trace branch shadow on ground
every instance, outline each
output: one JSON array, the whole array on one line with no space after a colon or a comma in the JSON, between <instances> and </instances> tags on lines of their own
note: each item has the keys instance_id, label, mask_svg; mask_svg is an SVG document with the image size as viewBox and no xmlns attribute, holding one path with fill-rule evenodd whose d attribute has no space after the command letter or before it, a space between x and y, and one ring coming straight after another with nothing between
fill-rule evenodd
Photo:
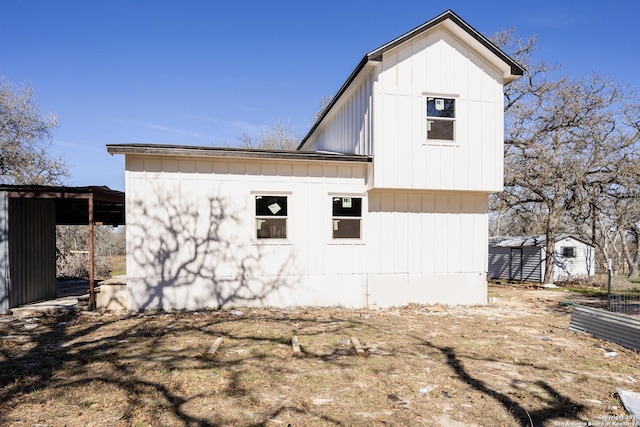
<instances>
[{"instance_id":1,"label":"branch shadow on ground","mask_svg":"<svg viewBox=\"0 0 640 427\"><path fill-rule=\"evenodd\" d=\"M375 327L366 320L348 312L318 318L306 310L263 310L254 315L249 308L241 316L227 311L149 311L122 315L104 315L99 317L77 314L36 319L40 326L30 331L24 329L25 321L15 321L13 333L24 337L25 352L16 346L0 345L0 425L15 422L10 414L22 405L33 405L46 412L48 403L77 398L80 408L91 407L91 401L83 403L84 394L105 393L121 403L108 414L102 408L99 417L112 416L112 424L126 426L137 424L201 426L236 425L261 426L277 425L273 419L298 417L308 423L331 425L357 425L345 414L329 412L310 403L313 390L305 390L308 394L271 402L264 397L265 387L253 388L246 375L255 375L258 382L270 385L266 392L277 395L279 377L300 375L306 370L327 367L339 374L343 367L352 363L367 370L357 372L375 375L409 357L417 359L425 354L435 360L456 379L503 407L519 426L537 426L556 418L577 417L584 409L545 381L535 379L531 384L537 386L537 402L542 402L542 408L530 410L507 393L480 379L466 363L498 360L488 355L467 354L462 348L426 340L424 334L407 331L401 335L381 325ZM353 355L345 361L312 345L313 340L349 336L357 329L378 336L394 344L388 354L369 354L364 360ZM371 389L380 404L394 391L391 381L371 384L381 389ZM300 359L292 357L290 339L292 334L300 335L302 343L309 343ZM225 337L219 355L212 357L206 353L216 337ZM417 410L406 408L395 414L408 413L420 424L428 425ZM253 412L254 416L242 418L244 412ZM89 421L85 418L76 420L82 425ZM199 382L190 383L189 378L197 378ZM400 425L406 418L395 418ZM225 402L231 406L224 411Z\"/></svg>"},{"instance_id":2,"label":"branch shadow on ground","mask_svg":"<svg viewBox=\"0 0 640 427\"><path fill-rule=\"evenodd\" d=\"M436 345L426 340L425 345L438 351L446 358L446 362L458 379L474 389L495 400L507 410L521 427L541 426L546 421L561 417L570 417L575 416L585 409L583 405L579 404L564 396L544 381L535 381L534 384L543 389L549 396L538 396L547 404L547 408L529 411L516 401L505 394L490 387L482 381L472 376L468 371L454 348Z\"/></svg>"}]
</instances>

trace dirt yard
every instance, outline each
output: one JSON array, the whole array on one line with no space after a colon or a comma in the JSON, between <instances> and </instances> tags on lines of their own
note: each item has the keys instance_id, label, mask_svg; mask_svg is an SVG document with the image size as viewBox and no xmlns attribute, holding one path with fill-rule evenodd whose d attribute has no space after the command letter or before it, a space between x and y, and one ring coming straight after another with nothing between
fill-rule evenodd
<instances>
[{"instance_id":1,"label":"dirt yard","mask_svg":"<svg viewBox=\"0 0 640 427\"><path fill-rule=\"evenodd\" d=\"M616 393L616 387L640 392L640 357L636 352L568 330L571 307L565 302L589 299L570 292L490 286L488 306L478 307L410 306L384 310L308 309L245 309L195 312L91 313L21 318L0 315L0 425L5 426L294 426L493 426L632 425ZM294 357L291 342L294 335L298 337L302 354ZM364 349L364 356L357 356L351 337L355 337ZM218 337L224 339L213 356L208 352Z\"/></svg>"}]
</instances>

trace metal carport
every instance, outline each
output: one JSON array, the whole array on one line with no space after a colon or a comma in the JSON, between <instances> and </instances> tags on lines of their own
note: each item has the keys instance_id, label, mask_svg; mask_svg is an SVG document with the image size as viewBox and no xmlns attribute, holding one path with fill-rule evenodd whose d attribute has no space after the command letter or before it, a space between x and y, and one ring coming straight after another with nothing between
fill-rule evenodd
<instances>
[{"instance_id":1,"label":"metal carport","mask_svg":"<svg viewBox=\"0 0 640 427\"><path fill-rule=\"evenodd\" d=\"M113 190L103 186L75 187L20 185L0 185L0 313L8 313L11 308L56 296L56 250L55 225L87 225L89 229L89 276L90 291L89 306L95 308L94 265L94 226L100 224L117 226L125 224L124 203L124 192Z\"/></svg>"}]
</instances>

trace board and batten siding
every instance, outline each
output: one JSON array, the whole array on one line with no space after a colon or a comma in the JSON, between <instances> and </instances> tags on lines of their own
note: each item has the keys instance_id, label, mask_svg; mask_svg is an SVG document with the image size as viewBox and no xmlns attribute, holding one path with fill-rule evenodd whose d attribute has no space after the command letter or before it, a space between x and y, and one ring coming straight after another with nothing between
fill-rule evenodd
<instances>
[{"instance_id":1,"label":"board and batten siding","mask_svg":"<svg viewBox=\"0 0 640 427\"><path fill-rule=\"evenodd\" d=\"M487 215L488 205L486 194L480 193L371 190L368 195L369 207L367 222L367 260L368 302L370 306L390 306L410 303L477 304L486 304L486 267L487 251L485 243L488 237Z\"/></svg>"},{"instance_id":2,"label":"board and batten siding","mask_svg":"<svg viewBox=\"0 0 640 427\"><path fill-rule=\"evenodd\" d=\"M503 75L443 27L409 41L385 53L375 72L379 75L373 88L373 99L376 106L373 124L374 179L371 185L376 188L394 188L496 192L503 190ZM426 99L429 95L455 98L456 102L455 111L455 142L426 141Z\"/></svg>"},{"instance_id":3,"label":"board and batten siding","mask_svg":"<svg viewBox=\"0 0 640 427\"><path fill-rule=\"evenodd\" d=\"M487 200L485 194L412 191L367 191L366 181L368 164L308 161L295 162L217 158L187 159L183 157L127 156L127 270L132 309L220 307L226 305L305 305L386 306L410 303L478 304L486 302L486 251L476 251L472 242L487 242ZM258 240L255 236L255 199L256 195L284 195L288 197L287 238L283 240ZM333 196L362 197L362 239L332 239L332 200ZM411 292L398 292L398 288L406 288Z\"/></svg>"},{"instance_id":4,"label":"board and batten siding","mask_svg":"<svg viewBox=\"0 0 640 427\"><path fill-rule=\"evenodd\" d=\"M366 163L294 162L212 158L190 159L175 157L141 157L127 156L127 271L133 309L165 307L196 308L229 305L319 305L338 304L363 306L364 283L360 277L365 269L365 245L357 241L335 244L331 240L331 195L360 196L366 201L365 187ZM288 197L287 239L256 239L255 199L256 195L283 195Z\"/></svg>"},{"instance_id":5,"label":"board and batten siding","mask_svg":"<svg viewBox=\"0 0 640 427\"><path fill-rule=\"evenodd\" d=\"M372 121L372 95L373 77L370 73L366 78L362 79L359 85L341 98L340 104L335 106L322 123L319 130L304 150L336 152L361 155L372 155L372 135L371 131Z\"/></svg>"}]
</instances>

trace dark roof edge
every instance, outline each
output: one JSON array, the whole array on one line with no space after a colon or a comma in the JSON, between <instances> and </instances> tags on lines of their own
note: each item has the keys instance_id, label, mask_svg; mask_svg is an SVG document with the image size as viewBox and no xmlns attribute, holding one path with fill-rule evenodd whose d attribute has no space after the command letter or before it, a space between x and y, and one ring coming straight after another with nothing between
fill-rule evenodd
<instances>
[{"instance_id":1,"label":"dark roof edge","mask_svg":"<svg viewBox=\"0 0 640 427\"><path fill-rule=\"evenodd\" d=\"M368 57L372 60L381 60L383 54L389 50L394 48L421 33L449 19L455 23L471 36L503 61L510 66L511 74L520 76L524 74L525 69L494 44L486 37L480 33L450 9L440 15L408 32L402 36L384 45L368 54Z\"/></svg>"},{"instance_id":2,"label":"dark roof edge","mask_svg":"<svg viewBox=\"0 0 640 427\"><path fill-rule=\"evenodd\" d=\"M87 199L91 198L102 201L112 201L116 202L124 200L124 192L117 190L113 190L106 186L85 186L79 187L59 186L37 185L22 185L0 184L0 192L7 192L9 197L32 198L83 198Z\"/></svg>"},{"instance_id":3,"label":"dark roof edge","mask_svg":"<svg viewBox=\"0 0 640 427\"><path fill-rule=\"evenodd\" d=\"M307 151L285 150L271 150L247 148L221 147L193 146L154 144L107 144L107 151L111 154L136 154L159 155L175 155L199 157L222 157L252 159L308 160L325 161L350 162L372 162L372 157L368 156L337 153Z\"/></svg>"},{"instance_id":4,"label":"dark roof edge","mask_svg":"<svg viewBox=\"0 0 640 427\"><path fill-rule=\"evenodd\" d=\"M369 61L369 56L365 55L333 98L330 102L324 109L322 113L308 132L297 147L296 149L299 150L306 142L311 135L318 127L323 120L329 112L338 101L351 84L353 82Z\"/></svg>"},{"instance_id":5,"label":"dark roof edge","mask_svg":"<svg viewBox=\"0 0 640 427\"><path fill-rule=\"evenodd\" d=\"M393 48L448 19L450 19L484 46L510 66L512 75L524 75L524 68L518 64L504 52L496 46L487 38L477 31L450 9L440 15L406 33L398 38L387 43L365 55L331 101L323 111L321 115L308 132L297 147L298 151L304 145L326 116L363 69L369 61L381 61L383 54Z\"/></svg>"}]
</instances>

